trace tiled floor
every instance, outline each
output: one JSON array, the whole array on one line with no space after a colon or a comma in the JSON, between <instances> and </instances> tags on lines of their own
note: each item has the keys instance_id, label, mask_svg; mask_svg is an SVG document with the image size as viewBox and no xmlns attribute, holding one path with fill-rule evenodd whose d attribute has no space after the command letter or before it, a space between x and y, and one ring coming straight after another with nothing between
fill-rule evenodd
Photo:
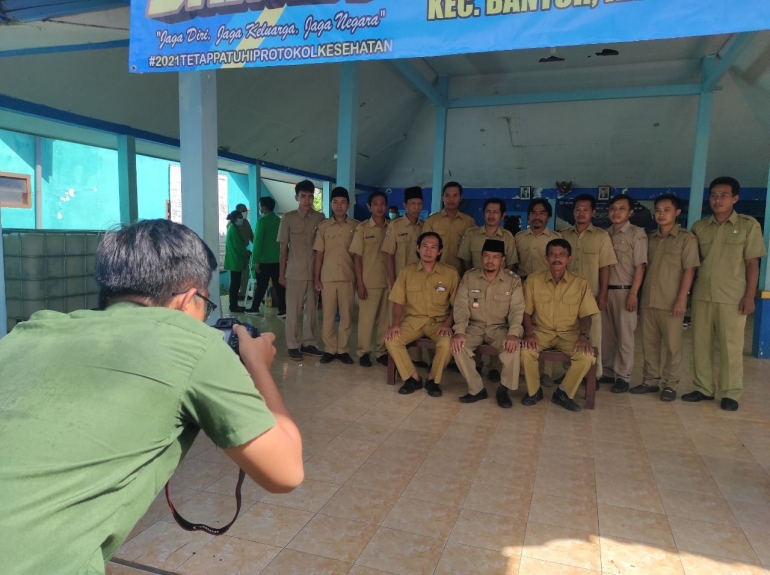
<instances>
[{"instance_id":1,"label":"tiled floor","mask_svg":"<svg viewBox=\"0 0 770 575\"><path fill-rule=\"evenodd\" d=\"M183 531L173 523L163 498L159 497L133 532L108 569L110 575L147 573L126 564L149 566L155 573L205 574L322 575L411 575L486 574L501 575L676 574L699 575L770 575L770 388L766 374L770 363L745 356L745 392L738 413L722 412L716 403L661 403L656 396L613 395L605 387L598 392L596 410L572 414L546 401L527 409L519 403L522 391L515 393L513 410L500 410L493 399L466 406L456 400L465 390L460 374L448 373L442 399L429 398L423 391L404 397L385 384L385 368L319 364L316 358L297 363L287 360L281 324L268 309L268 317L250 319L258 328L279 332L274 376L303 433L307 480L289 495L271 495L247 480L241 517L227 535L219 537ZM173 496L182 514L191 520L221 525L233 515L236 468L206 437L200 437L172 479ZM679 391L690 390L689 373ZM640 359L633 383L639 381Z\"/></svg>"}]
</instances>

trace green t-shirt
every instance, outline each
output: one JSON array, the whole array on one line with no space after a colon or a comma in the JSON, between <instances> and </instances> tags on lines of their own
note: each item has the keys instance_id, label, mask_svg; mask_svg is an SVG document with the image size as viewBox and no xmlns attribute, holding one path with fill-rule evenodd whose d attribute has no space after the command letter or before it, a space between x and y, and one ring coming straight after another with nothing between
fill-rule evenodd
<instances>
[{"instance_id":1,"label":"green t-shirt","mask_svg":"<svg viewBox=\"0 0 770 575\"><path fill-rule=\"evenodd\" d=\"M17 326L0 343L0 563L5 574L104 574L104 563L118 549L175 469L201 428L222 449L244 444L276 425L273 417L238 358L223 341L221 332L179 311L121 303L102 311L79 311L67 314L43 310Z\"/></svg>"},{"instance_id":2,"label":"green t-shirt","mask_svg":"<svg viewBox=\"0 0 770 575\"><path fill-rule=\"evenodd\" d=\"M253 245L252 262L252 268L254 264L265 263L279 263L280 259L280 245L277 240L278 233L281 221L280 217L273 212L269 212L258 219L256 225Z\"/></svg>"},{"instance_id":3,"label":"green t-shirt","mask_svg":"<svg viewBox=\"0 0 770 575\"><path fill-rule=\"evenodd\" d=\"M227 271L244 271L248 264L249 254L247 246L239 227L233 224L229 224L227 228L225 251L224 269Z\"/></svg>"}]
</instances>

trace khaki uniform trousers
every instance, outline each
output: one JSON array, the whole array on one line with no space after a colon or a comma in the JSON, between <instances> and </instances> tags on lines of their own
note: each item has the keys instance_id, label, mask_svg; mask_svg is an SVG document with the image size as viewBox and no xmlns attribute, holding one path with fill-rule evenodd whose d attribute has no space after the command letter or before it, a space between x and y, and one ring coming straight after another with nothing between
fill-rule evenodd
<instances>
[{"instance_id":1,"label":"khaki uniform trousers","mask_svg":"<svg viewBox=\"0 0 770 575\"><path fill-rule=\"evenodd\" d=\"M644 360L643 371L643 383L652 386L670 387L675 390L681 378L682 345L683 325L683 316L676 317L672 316L670 310L665 309L645 308L641 310L642 332L642 344Z\"/></svg>"},{"instance_id":2,"label":"khaki uniform trousers","mask_svg":"<svg viewBox=\"0 0 770 575\"><path fill-rule=\"evenodd\" d=\"M480 392L484 387L481 376L477 373L474 358L474 352L478 346L485 343L494 347L499 353L499 359L502 366L501 375L501 384L511 390L517 390L520 367L520 350L512 354L504 351L503 343L507 334L507 330L501 329L492 337L484 335L466 334L466 345L460 353L452 354L459 369L468 384L469 393L474 395Z\"/></svg>"},{"instance_id":3,"label":"khaki uniform trousers","mask_svg":"<svg viewBox=\"0 0 770 575\"><path fill-rule=\"evenodd\" d=\"M333 354L349 353L349 340L352 329L352 319L354 307L354 283L349 281L322 282L323 319L322 328L322 337L324 344L324 351ZM338 334L335 319L336 313L339 308L340 318Z\"/></svg>"},{"instance_id":4,"label":"khaki uniform trousers","mask_svg":"<svg viewBox=\"0 0 770 575\"><path fill-rule=\"evenodd\" d=\"M377 329L375 338L376 348L376 356L379 357L387 353L384 340L389 324L389 309L388 290L384 288L367 289L367 299L359 301L358 336L358 344L357 353L358 357L369 354L371 347L372 335L376 321Z\"/></svg>"},{"instance_id":5,"label":"khaki uniform trousers","mask_svg":"<svg viewBox=\"0 0 770 575\"><path fill-rule=\"evenodd\" d=\"M394 340L386 342L387 349L394 361L402 380L406 381L416 370L407 350L406 345L422 337L427 337L436 343L435 356L433 360L432 368L435 383L440 383L445 368L451 359L450 340L449 336L438 336L438 330L445 321L428 319L426 323L418 328L411 327L408 317L401 325L401 335Z\"/></svg>"},{"instance_id":6,"label":"khaki uniform trousers","mask_svg":"<svg viewBox=\"0 0 770 575\"><path fill-rule=\"evenodd\" d=\"M421 361L423 360L423 349L413 347L408 349L408 354L412 362ZM388 308L389 314L388 318L389 326L392 322L392 318L393 302L388 301L389 306ZM430 349L425 351L431 351Z\"/></svg>"},{"instance_id":7,"label":"khaki uniform trousers","mask_svg":"<svg viewBox=\"0 0 770 575\"><path fill-rule=\"evenodd\" d=\"M691 307L692 312L694 381L695 388L708 396L717 396L737 400L742 393L744 332L747 316L739 313L737 303L723 304L693 299ZM713 371L714 363L713 343L715 334L719 350L719 371L718 382L714 381Z\"/></svg>"},{"instance_id":8,"label":"khaki uniform trousers","mask_svg":"<svg viewBox=\"0 0 770 575\"><path fill-rule=\"evenodd\" d=\"M304 319L302 328L301 341L302 346L313 346L317 345L314 333L316 321L317 301L317 294L314 289L313 281L291 279L287 278L286 295L286 322L285 335L288 349L296 349L300 347L298 340L297 330L304 304Z\"/></svg>"},{"instance_id":9,"label":"khaki uniform trousers","mask_svg":"<svg viewBox=\"0 0 770 575\"><path fill-rule=\"evenodd\" d=\"M582 380L597 359L592 355L586 355L580 352L575 352L574 347L579 335L578 333L560 336L553 332L534 331L538 339L538 351L523 349L521 353L521 360L529 396L535 395L540 387L539 374L539 364L538 359L541 351L554 348L568 355L572 360L561 384L561 388L565 391L570 398L574 398Z\"/></svg>"},{"instance_id":10,"label":"khaki uniform trousers","mask_svg":"<svg viewBox=\"0 0 770 575\"><path fill-rule=\"evenodd\" d=\"M602 376L602 368L601 364L602 358L602 327L601 314L595 314L591 316L592 320L592 324L589 334L590 341L592 346L598 349L598 354L596 360L598 362L596 372L597 379ZM563 377L566 372L564 366L558 363L549 361L544 364L543 373L555 379Z\"/></svg>"},{"instance_id":11,"label":"khaki uniform trousers","mask_svg":"<svg viewBox=\"0 0 770 575\"><path fill-rule=\"evenodd\" d=\"M615 290L609 289L607 303L601 314L602 333L601 340L601 351L603 367L603 374L608 377L622 378L625 382L630 382L634 358L634 333L637 325L638 317L636 311L631 312L627 311L625 305L630 290Z\"/></svg>"}]
</instances>

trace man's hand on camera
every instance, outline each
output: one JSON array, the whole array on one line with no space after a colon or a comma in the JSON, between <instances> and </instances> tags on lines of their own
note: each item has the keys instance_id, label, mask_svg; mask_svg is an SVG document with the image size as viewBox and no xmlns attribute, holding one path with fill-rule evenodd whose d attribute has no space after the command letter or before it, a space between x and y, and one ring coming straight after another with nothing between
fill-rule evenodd
<instances>
[{"instance_id":1,"label":"man's hand on camera","mask_svg":"<svg viewBox=\"0 0 770 575\"><path fill-rule=\"evenodd\" d=\"M243 325L237 325L233 328L238 338L240 356L247 369L264 367L269 370L276 354L276 350L273 343L275 339L275 335L271 333L263 333L257 338L253 338Z\"/></svg>"}]
</instances>

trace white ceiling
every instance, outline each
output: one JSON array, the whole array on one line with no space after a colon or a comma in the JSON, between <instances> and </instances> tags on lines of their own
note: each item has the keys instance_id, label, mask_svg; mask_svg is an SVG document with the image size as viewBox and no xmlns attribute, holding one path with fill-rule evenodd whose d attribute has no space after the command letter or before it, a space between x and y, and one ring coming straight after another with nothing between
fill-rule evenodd
<instances>
[{"instance_id":1,"label":"white ceiling","mask_svg":"<svg viewBox=\"0 0 770 575\"><path fill-rule=\"evenodd\" d=\"M449 110L445 173L471 187L552 186L556 180L572 180L577 187L607 184L619 187L689 186L698 97L696 96L529 105ZM321 65L218 71L219 145L237 154L328 176L336 173L339 66ZM537 59L550 55L549 49L445 57L413 62L431 79L437 74L450 75L450 97L531 92L565 91L699 82L701 57L719 52L729 40L728 36L557 49L566 62L540 64ZM126 48L0 58L0 94L178 139L177 74L129 75ZM360 67L357 179L358 183L394 187L418 184L429 186L432 179L434 107L387 62L363 62ZM770 32L762 32L754 39L716 93L709 159L709 176L728 172L737 176L745 186L765 186L770 149L770 73ZM53 32L40 25L38 43L64 42L70 27L69 44L104 40L103 32L86 33L94 24L80 21ZM124 11L110 11L110 39L125 25ZM594 56L603 48L615 48L620 54L611 58ZM16 27L4 26L0 35L0 49L8 49L6 31ZM21 128L26 124L7 126L9 114L0 114L0 127ZM35 132L35 121L28 120L29 130Z\"/></svg>"}]
</instances>

